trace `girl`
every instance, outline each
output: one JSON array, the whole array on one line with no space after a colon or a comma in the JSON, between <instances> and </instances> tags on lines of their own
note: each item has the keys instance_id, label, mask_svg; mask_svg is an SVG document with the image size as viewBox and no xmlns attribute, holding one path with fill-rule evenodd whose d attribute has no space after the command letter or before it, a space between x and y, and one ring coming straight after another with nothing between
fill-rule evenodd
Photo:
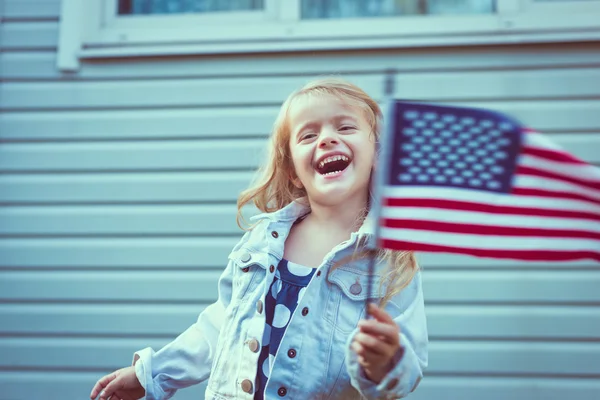
<instances>
[{"instance_id":1,"label":"girl","mask_svg":"<svg viewBox=\"0 0 600 400\"><path fill-rule=\"evenodd\" d=\"M275 123L270 145L270 156L260 171L257 183L241 194L238 203L238 224L243 205L253 202L263 213L252 218L253 224L229 255L229 262L218 283L218 300L203 311L196 322L176 339L157 352L147 348L135 353L133 365L101 378L92 389L91 398L122 400L145 398L149 400L170 398L178 389L207 380L206 399L381 399L403 398L417 387L427 363L428 340L420 275L413 252L378 251L374 279L368 276L368 248L374 248L372 223L368 217L371 175L376 163L376 141L380 132L381 113L377 103L358 87L340 80L324 79L309 84L289 97L283 105ZM378 306L373 303L365 310L367 282L375 282ZM363 319L368 312L374 319Z\"/></svg>"}]
</instances>

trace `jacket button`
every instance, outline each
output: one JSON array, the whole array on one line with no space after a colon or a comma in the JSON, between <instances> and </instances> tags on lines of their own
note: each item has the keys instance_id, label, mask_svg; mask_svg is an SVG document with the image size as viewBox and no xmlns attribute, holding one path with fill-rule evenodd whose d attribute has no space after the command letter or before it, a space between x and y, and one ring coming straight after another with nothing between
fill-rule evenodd
<instances>
[{"instance_id":1,"label":"jacket button","mask_svg":"<svg viewBox=\"0 0 600 400\"><path fill-rule=\"evenodd\" d=\"M250 350L255 353L256 352L257 352L259 348L259 344L257 340L255 339L253 339L249 341L248 345Z\"/></svg>"},{"instance_id":2,"label":"jacket button","mask_svg":"<svg viewBox=\"0 0 600 400\"><path fill-rule=\"evenodd\" d=\"M275 269L274 265L270 265L269 270L272 274L273 273Z\"/></svg>"},{"instance_id":3,"label":"jacket button","mask_svg":"<svg viewBox=\"0 0 600 400\"><path fill-rule=\"evenodd\" d=\"M307 315L309 311L308 307L304 307L302 310L302 315L305 316Z\"/></svg>"},{"instance_id":4,"label":"jacket button","mask_svg":"<svg viewBox=\"0 0 600 400\"><path fill-rule=\"evenodd\" d=\"M296 354L297 354L295 349L289 349L287 355L291 358L295 358Z\"/></svg>"},{"instance_id":5,"label":"jacket button","mask_svg":"<svg viewBox=\"0 0 600 400\"><path fill-rule=\"evenodd\" d=\"M251 254L247 252L244 252L241 257L241 261L245 263L249 262L251 259Z\"/></svg>"},{"instance_id":6,"label":"jacket button","mask_svg":"<svg viewBox=\"0 0 600 400\"><path fill-rule=\"evenodd\" d=\"M287 393L287 389L284 387L280 387L278 390L278 395L282 397L286 395Z\"/></svg>"},{"instance_id":7,"label":"jacket button","mask_svg":"<svg viewBox=\"0 0 600 400\"><path fill-rule=\"evenodd\" d=\"M362 292L362 288L360 284L357 282L353 284L352 284L350 288L350 292L354 295L357 295L361 293Z\"/></svg>"},{"instance_id":8,"label":"jacket button","mask_svg":"<svg viewBox=\"0 0 600 400\"><path fill-rule=\"evenodd\" d=\"M260 300L258 300L256 304L256 308L258 313L261 314L263 310L263 302Z\"/></svg>"},{"instance_id":9,"label":"jacket button","mask_svg":"<svg viewBox=\"0 0 600 400\"><path fill-rule=\"evenodd\" d=\"M320 276L321 275L321 271L319 271L321 270L317 271L317 276Z\"/></svg>"},{"instance_id":10,"label":"jacket button","mask_svg":"<svg viewBox=\"0 0 600 400\"><path fill-rule=\"evenodd\" d=\"M245 273L247 273L249 271L249 267L245 267L241 269L243 270L242 271Z\"/></svg>"},{"instance_id":11,"label":"jacket button","mask_svg":"<svg viewBox=\"0 0 600 400\"><path fill-rule=\"evenodd\" d=\"M279 237L277 236L279 236L277 231L272 231L271 233L272 237L277 238Z\"/></svg>"},{"instance_id":12,"label":"jacket button","mask_svg":"<svg viewBox=\"0 0 600 400\"><path fill-rule=\"evenodd\" d=\"M252 382L248 379L244 379L241 383L241 387L242 389L245 393L252 394L253 390L253 386Z\"/></svg>"}]
</instances>

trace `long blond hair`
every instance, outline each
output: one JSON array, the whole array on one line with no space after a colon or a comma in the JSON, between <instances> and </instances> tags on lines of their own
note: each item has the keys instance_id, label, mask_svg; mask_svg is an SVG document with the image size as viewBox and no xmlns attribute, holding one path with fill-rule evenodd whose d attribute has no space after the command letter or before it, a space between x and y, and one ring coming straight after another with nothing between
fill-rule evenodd
<instances>
[{"instance_id":1,"label":"long blond hair","mask_svg":"<svg viewBox=\"0 0 600 400\"><path fill-rule=\"evenodd\" d=\"M251 202L262 212L273 212L281 209L292 202L306 197L306 191L294 185L295 174L290 152L289 141L292 128L289 123L289 111L294 101L303 95L332 95L360 108L370 125L372 135L379 139L382 115L379 105L365 92L355 85L339 78L328 77L312 81L290 95L283 104L275 121L270 139L266 161L259 169L252 185L240 194L237 203L238 207L237 222L242 229L246 229L243 224L242 208ZM380 293L383 286L387 286L385 294L379 303L383 305L410 283L419 268L413 251L365 250L358 242L353 255L335 264L330 271L347 262L371 256L377 257L378 263L386 263L388 268L381 278L379 289ZM368 209L359 216L359 223L364 222Z\"/></svg>"}]
</instances>

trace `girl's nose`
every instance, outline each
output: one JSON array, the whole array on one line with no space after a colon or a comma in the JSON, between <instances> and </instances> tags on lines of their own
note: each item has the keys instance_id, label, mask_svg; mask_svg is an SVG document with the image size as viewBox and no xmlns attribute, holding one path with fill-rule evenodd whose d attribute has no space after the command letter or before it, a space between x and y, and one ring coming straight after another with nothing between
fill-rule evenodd
<instances>
[{"instance_id":1,"label":"girl's nose","mask_svg":"<svg viewBox=\"0 0 600 400\"><path fill-rule=\"evenodd\" d=\"M336 138L331 136L326 136L328 137L324 137L319 144L319 147L322 148L338 144L338 142Z\"/></svg>"}]
</instances>

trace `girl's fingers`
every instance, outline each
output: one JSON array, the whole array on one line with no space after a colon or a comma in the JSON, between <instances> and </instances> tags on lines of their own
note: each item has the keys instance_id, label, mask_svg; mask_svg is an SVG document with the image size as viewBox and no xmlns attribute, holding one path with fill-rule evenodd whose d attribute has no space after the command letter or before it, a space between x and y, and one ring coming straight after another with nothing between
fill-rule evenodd
<instances>
[{"instance_id":1,"label":"girl's fingers","mask_svg":"<svg viewBox=\"0 0 600 400\"><path fill-rule=\"evenodd\" d=\"M390 344L375 337L366 333L358 332L355 337L355 341L359 343L362 347L371 352L381 355L385 356L389 356L394 353L393 348Z\"/></svg>"},{"instance_id":2,"label":"girl's fingers","mask_svg":"<svg viewBox=\"0 0 600 400\"><path fill-rule=\"evenodd\" d=\"M116 378L116 373L114 372L110 374L105 376L98 380L94 387L93 388L90 397L93 400L99 395L103 388L105 388L110 382Z\"/></svg>"},{"instance_id":3,"label":"girl's fingers","mask_svg":"<svg viewBox=\"0 0 600 400\"><path fill-rule=\"evenodd\" d=\"M384 324L374 320L364 320L359 323L360 332L361 332L375 336L380 337L386 342L392 345L396 345L399 341L399 330L397 325Z\"/></svg>"}]
</instances>

